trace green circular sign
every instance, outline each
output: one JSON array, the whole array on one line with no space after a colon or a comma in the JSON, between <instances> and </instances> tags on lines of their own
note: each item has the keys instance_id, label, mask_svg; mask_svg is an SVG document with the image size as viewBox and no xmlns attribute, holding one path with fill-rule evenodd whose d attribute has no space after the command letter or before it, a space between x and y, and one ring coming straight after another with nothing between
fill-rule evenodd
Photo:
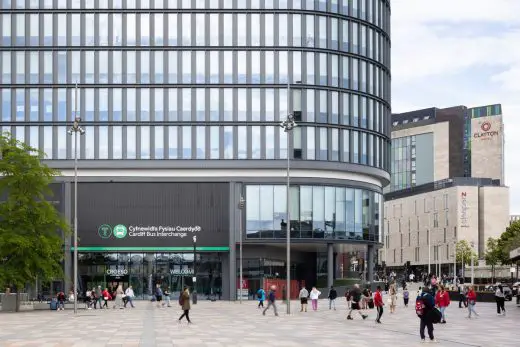
<instances>
[{"instance_id":1,"label":"green circular sign","mask_svg":"<svg viewBox=\"0 0 520 347\"><path fill-rule=\"evenodd\" d=\"M116 238L122 238L126 237L127 233L127 229L125 225L120 224L113 227L113 233Z\"/></svg>"},{"instance_id":2,"label":"green circular sign","mask_svg":"<svg viewBox=\"0 0 520 347\"><path fill-rule=\"evenodd\" d=\"M104 224L100 226L99 225L98 232L99 236L104 239L107 239L111 237L112 233L112 229L110 225Z\"/></svg>"}]
</instances>

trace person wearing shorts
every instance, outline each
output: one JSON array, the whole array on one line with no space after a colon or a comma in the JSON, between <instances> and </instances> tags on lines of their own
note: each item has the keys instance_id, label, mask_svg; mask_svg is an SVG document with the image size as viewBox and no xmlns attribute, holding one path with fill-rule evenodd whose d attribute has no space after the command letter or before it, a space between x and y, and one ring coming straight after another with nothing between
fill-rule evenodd
<instances>
[{"instance_id":1,"label":"person wearing shorts","mask_svg":"<svg viewBox=\"0 0 520 347\"><path fill-rule=\"evenodd\" d=\"M351 292L352 303L351 304L350 310L347 317L348 320L353 320L352 313L353 311L357 311L359 314L363 319L363 320L367 318L367 315L363 314L360 310L361 310L361 305L362 295L359 284L355 284L354 287Z\"/></svg>"},{"instance_id":2,"label":"person wearing shorts","mask_svg":"<svg viewBox=\"0 0 520 347\"><path fill-rule=\"evenodd\" d=\"M307 312L307 308L309 293L305 287L302 287L299 294L300 302L301 304L301 308L300 312Z\"/></svg>"}]
</instances>

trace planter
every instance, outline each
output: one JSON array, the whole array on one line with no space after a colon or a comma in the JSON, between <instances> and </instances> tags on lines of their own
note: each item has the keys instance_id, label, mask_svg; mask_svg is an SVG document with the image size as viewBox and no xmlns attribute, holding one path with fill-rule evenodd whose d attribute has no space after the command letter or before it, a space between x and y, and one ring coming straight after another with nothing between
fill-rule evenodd
<instances>
[{"instance_id":1,"label":"planter","mask_svg":"<svg viewBox=\"0 0 520 347\"><path fill-rule=\"evenodd\" d=\"M480 302L495 302L495 296L493 292L476 292L477 298L477 303ZM458 302L460 298L460 294L456 291L449 291L450 300L452 301L456 301Z\"/></svg>"}]
</instances>

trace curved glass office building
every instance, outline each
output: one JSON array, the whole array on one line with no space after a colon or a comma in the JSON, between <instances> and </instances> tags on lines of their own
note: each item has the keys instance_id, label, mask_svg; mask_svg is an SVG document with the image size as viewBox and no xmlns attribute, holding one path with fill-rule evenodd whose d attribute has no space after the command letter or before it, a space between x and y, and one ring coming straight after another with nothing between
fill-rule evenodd
<instances>
[{"instance_id":1,"label":"curved glass office building","mask_svg":"<svg viewBox=\"0 0 520 347\"><path fill-rule=\"evenodd\" d=\"M290 225L292 241L292 278L310 285L338 278L372 274L374 248L382 244L382 187L389 182L390 118L390 5L388 0L83 0L3 0L0 5L1 129L45 152L48 165L61 169L64 176L57 178L56 197L66 217L72 219L74 138L67 133L77 112L86 134L78 136L79 177L78 198L80 281L82 288L100 283L131 282L139 294L146 295L156 281L176 286L191 283L195 271L198 291L228 298L236 298L237 244L241 236L244 244L244 276L251 293L266 279L285 278L285 244L287 216L286 180L288 155L290 160ZM279 125L291 113L298 126L287 134ZM66 285L71 278L70 240L66 239ZM241 195L245 201L243 209L238 208ZM193 236L197 236L195 262Z\"/></svg>"}]
</instances>

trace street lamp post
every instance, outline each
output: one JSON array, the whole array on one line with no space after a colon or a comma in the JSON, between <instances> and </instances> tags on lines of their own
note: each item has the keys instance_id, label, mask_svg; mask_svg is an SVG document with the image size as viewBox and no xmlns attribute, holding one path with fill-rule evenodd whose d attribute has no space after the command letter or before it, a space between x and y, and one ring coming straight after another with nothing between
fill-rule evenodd
<instances>
[{"instance_id":1,"label":"street lamp post","mask_svg":"<svg viewBox=\"0 0 520 347\"><path fill-rule=\"evenodd\" d=\"M456 285L457 273L456 269L457 259L457 242L455 238L454 243L454 256L453 269L454 267L453 274L453 284Z\"/></svg>"},{"instance_id":2,"label":"street lamp post","mask_svg":"<svg viewBox=\"0 0 520 347\"><path fill-rule=\"evenodd\" d=\"M240 246L239 255L239 275L240 287L239 300L242 305L243 287L243 236L242 217L243 209L245 205L245 201L243 197L241 195L240 197L238 206L239 210L239 248Z\"/></svg>"},{"instance_id":3,"label":"street lamp post","mask_svg":"<svg viewBox=\"0 0 520 347\"><path fill-rule=\"evenodd\" d=\"M431 273L431 247L430 240L431 238L430 234L431 234L430 230L427 230L427 235L428 253L428 275L432 274Z\"/></svg>"},{"instance_id":4,"label":"street lamp post","mask_svg":"<svg viewBox=\"0 0 520 347\"><path fill-rule=\"evenodd\" d=\"M192 277L193 283L193 287L192 300L193 304L197 304L197 268L196 251L196 247L197 237L195 234L193 237L193 253L194 257L193 264L193 279Z\"/></svg>"},{"instance_id":5,"label":"street lamp post","mask_svg":"<svg viewBox=\"0 0 520 347\"><path fill-rule=\"evenodd\" d=\"M78 89L76 83L75 92L75 103L74 116L75 116L73 125L68 130L69 135L74 135L74 207L74 242L73 240L74 248L73 256L74 278L73 282L74 308L74 314L77 314L77 305L78 283L78 211L77 207L78 203L77 189L78 177L78 133L83 136L85 133L85 131L80 125L81 118L78 116L77 111Z\"/></svg>"},{"instance_id":6,"label":"street lamp post","mask_svg":"<svg viewBox=\"0 0 520 347\"><path fill-rule=\"evenodd\" d=\"M473 258L472 254L474 247L474 243L472 240L471 245L471 250L470 254L471 264L471 285L474 285L474 256Z\"/></svg>"},{"instance_id":7,"label":"street lamp post","mask_svg":"<svg viewBox=\"0 0 520 347\"><path fill-rule=\"evenodd\" d=\"M286 286L286 294L289 299L287 302L287 314L290 314L290 292L291 294L290 263L291 259L290 254L290 223L291 219L290 214L290 136L289 136L292 131L297 125L295 121L294 114L290 110L290 101L291 97L290 92L290 85L288 82L287 87L287 106L288 114L286 119L280 123L281 128L283 128L286 133L287 143L287 163L286 186L286 200L287 214L286 231L287 265L287 272L286 277L287 281Z\"/></svg>"}]
</instances>

